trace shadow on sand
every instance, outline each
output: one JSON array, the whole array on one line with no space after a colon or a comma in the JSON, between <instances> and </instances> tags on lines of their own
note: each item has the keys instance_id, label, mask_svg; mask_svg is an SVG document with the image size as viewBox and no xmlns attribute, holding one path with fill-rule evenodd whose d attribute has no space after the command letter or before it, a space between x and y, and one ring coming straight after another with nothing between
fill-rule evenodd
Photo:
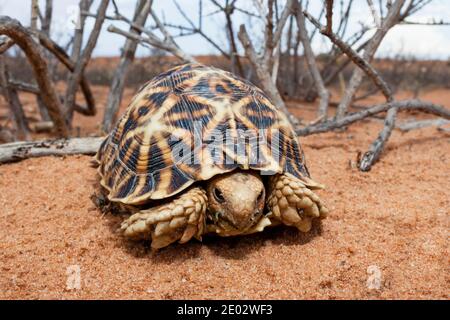
<instances>
[{"instance_id":1,"label":"shadow on sand","mask_svg":"<svg viewBox=\"0 0 450 320\"><path fill-rule=\"evenodd\" d=\"M155 251L151 249L151 240L137 241L132 241L123 238L118 231L121 221L127 216L118 214L109 214L104 215L104 220L107 224L110 230L116 237L117 241L114 245L122 247L126 253L136 258L148 258L155 262L169 265L175 262L180 262L192 259L201 259L201 251L206 248L216 255L231 260L239 260L246 259L247 255L257 251L263 247L269 245L281 245L286 246L306 244L316 237L321 235L322 231L322 221L314 221L312 230L307 233L303 233L294 228L285 226L279 226L265 229L264 232L243 236L225 237L221 237L213 235L207 235L203 236L202 242L194 239L185 244L181 244L175 243L167 247Z\"/></svg>"}]
</instances>

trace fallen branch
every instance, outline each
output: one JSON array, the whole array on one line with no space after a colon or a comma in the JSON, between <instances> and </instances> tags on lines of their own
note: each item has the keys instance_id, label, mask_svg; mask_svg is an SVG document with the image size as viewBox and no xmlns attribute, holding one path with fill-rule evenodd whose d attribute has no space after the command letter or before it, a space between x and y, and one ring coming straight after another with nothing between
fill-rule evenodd
<instances>
[{"instance_id":1,"label":"fallen branch","mask_svg":"<svg viewBox=\"0 0 450 320\"><path fill-rule=\"evenodd\" d=\"M28 158L48 156L60 156L80 154L84 154L91 155L96 153L101 143L104 139L104 137L88 137L84 138L76 138L28 142L17 142L0 145L0 164L5 163L19 161Z\"/></svg>"},{"instance_id":2,"label":"fallen branch","mask_svg":"<svg viewBox=\"0 0 450 320\"><path fill-rule=\"evenodd\" d=\"M400 130L404 132L410 131L411 130L434 126L438 127L450 124L450 120L442 119L427 119L429 120L410 121L403 123L397 125L396 127Z\"/></svg>"},{"instance_id":3,"label":"fallen branch","mask_svg":"<svg viewBox=\"0 0 450 320\"><path fill-rule=\"evenodd\" d=\"M387 111L393 108L397 108L397 110L419 110L428 113L433 114L446 119L450 119L450 110L443 106L415 99L411 100L395 101L377 105L375 105L359 112L351 113L342 118L325 121L312 126L297 129L296 131L297 135L302 136L326 132L339 128L344 127L373 115Z\"/></svg>"},{"instance_id":4,"label":"fallen branch","mask_svg":"<svg viewBox=\"0 0 450 320\"><path fill-rule=\"evenodd\" d=\"M362 171L369 171L374 163L378 160L380 156L385 144L389 138L394 128L398 109L395 107L388 109L386 117L384 121L384 127L380 132L378 136L371 145L368 151L367 150L361 158L359 164L359 169Z\"/></svg>"},{"instance_id":5,"label":"fallen branch","mask_svg":"<svg viewBox=\"0 0 450 320\"><path fill-rule=\"evenodd\" d=\"M438 127L437 130L443 132L450 133L450 128L448 128Z\"/></svg>"}]
</instances>

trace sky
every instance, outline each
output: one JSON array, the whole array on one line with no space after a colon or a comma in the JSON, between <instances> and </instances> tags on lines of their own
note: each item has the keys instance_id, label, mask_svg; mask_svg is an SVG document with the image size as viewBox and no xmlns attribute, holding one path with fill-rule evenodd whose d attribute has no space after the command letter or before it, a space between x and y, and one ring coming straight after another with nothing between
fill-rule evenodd
<instances>
[{"instance_id":1,"label":"sky","mask_svg":"<svg viewBox=\"0 0 450 320\"><path fill-rule=\"evenodd\" d=\"M377 57L412 56L423 59L439 59L446 60L450 59L450 26L398 25L388 32L377 53ZM73 30L77 14L78 0L54 0L54 18L52 24L52 38L63 45L67 42ZM225 20L222 13L212 14L216 9L209 0L203 0L203 31L223 48L228 48L225 31ZM107 27L112 24L125 30L129 29L124 23L107 20L104 25L93 56L118 56L125 40L122 36L108 32ZM434 0L429 4L408 19L412 21L428 22L432 19L450 21L450 0ZM29 25L31 11L30 6L31 0L0 0L0 15L7 15L16 19L25 25ZM375 23L366 0L354 0L348 28L349 35L356 31L362 23L374 27L370 32L375 32ZM183 50L193 55L204 54L214 54L218 51L198 35L183 37L179 37L175 40ZM172 0L154 0L154 10L162 20L178 25L189 25L176 8ZM251 18L238 12L234 17L234 23L236 31L241 23L245 23L252 37L256 43L263 38L262 23L256 18ZM185 14L197 24L198 18L198 0L177 0ZM312 45L315 53L325 52L330 46L329 40L319 34L315 36ZM122 14L128 17L132 17L136 0L116 0ZM322 4L321 0L310 0L308 10L313 16L318 17ZM238 0L236 6L255 12L255 0ZM144 56L149 54L149 49L141 46L138 50L138 56ZM95 19L89 18L86 27L87 31L91 30ZM340 1L335 1L335 16L338 17ZM95 0L90 12L95 12L100 0ZM307 28L311 34L314 27L308 22ZM113 6L109 5L108 14L113 15ZM39 0L42 9L46 0ZM150 20L146 25L152 25Z\"/></svg>"}]
</instances>

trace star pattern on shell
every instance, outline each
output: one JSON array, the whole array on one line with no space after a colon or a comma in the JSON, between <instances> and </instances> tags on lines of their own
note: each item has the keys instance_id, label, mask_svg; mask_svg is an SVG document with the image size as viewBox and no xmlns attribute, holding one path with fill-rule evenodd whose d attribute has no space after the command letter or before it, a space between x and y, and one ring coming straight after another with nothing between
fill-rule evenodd
<instances>
[{"instance_id":1,"label":"star pattern on shell","mask_svg":"<svg viewBox=\"0 0 450 320\"><path fill-rule=\"evenodd\" d=\"M297 178L308 178L309 174L305 164L304 156L293 129L284 114L280 112L262 91L251 83L228 72L199 64L186 64L172 69L156 77L141 87L114 129L103 142L96 156L98 162L102 186L109 191L108 200L129 204L139 204L151 199L163 199L179 193L197 181L207 180L216 175L232 171L237 168L258 170L262 173L284 173Z\"/></svg>"}]
</instances>

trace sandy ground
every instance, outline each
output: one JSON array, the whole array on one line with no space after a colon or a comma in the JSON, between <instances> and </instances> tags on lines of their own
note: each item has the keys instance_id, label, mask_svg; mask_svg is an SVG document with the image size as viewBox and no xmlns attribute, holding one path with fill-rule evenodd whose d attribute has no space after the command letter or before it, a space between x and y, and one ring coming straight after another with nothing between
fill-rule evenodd
<instances>
[{"instance_id":1,"label":"sandy ground","mask_svg":"<svg viewBox=\"0 0 450 320\"><path fill-rule=\"evenodd\" d=\"M331 209L329 217L306 234L300 234L294 229L278 227L253 236L230 238L207 237L203 242L193 241L185 245L174 245L153 254L146 243L127 242L115 232L123 217L101 214L88 198L95 191L96 171L89 166L90 156L31 159L17 163L0 166L0 298L13 299L119 298L178 299L211 298L274 299L335 299L352 298L375 299L430 298L449 299L450 285L448 236L450 205L450 134L429 128L406 133L395 131L380 162L369 173L361 173L354 167L358 152L364 152L381 127L380 120L372 119L349 128L346 132L320 134L301 139L312 176L328 187L319 193ZM91 132L98 126L98 118L76 118L83 134ZM422 97L438 103L448 103L450 96L448 90ZM297 114L313 120L312 106L296 108Z\"/></svg>"}]
</instances>

